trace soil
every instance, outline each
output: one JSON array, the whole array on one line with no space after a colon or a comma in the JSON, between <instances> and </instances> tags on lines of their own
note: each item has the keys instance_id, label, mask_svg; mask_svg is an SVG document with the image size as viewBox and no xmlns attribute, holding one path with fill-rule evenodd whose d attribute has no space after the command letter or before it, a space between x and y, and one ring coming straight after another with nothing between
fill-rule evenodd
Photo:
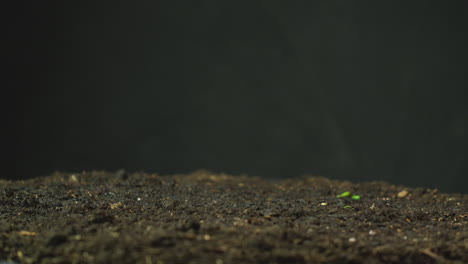
<instances>
[{"instance_id":1,"label":"soil","mask_svg":"<svg viewBox=\"0 0 468 264\"><path fill-rule=\"evenodd\" d=\"M232 176L201 171L188 175L161 176L156 174L134 173L130 174L120 171L115 173L103 172L86 172L73 174L57 173L50 176L20 181L0 181L0 263L205 263L468 263L468 195L440 193L435 189L413 188L391 185L384 182L370 182L357 184L320 177L303 177L272 182L263 179L245 176Z\"/></svg>"}]
</instances>

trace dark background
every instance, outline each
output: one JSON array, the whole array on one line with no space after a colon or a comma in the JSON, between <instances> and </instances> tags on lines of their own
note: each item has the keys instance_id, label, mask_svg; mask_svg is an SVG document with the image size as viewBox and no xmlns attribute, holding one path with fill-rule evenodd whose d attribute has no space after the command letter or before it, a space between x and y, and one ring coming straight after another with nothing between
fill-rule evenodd
<instances>
[{"instance_id":1,"label":"dark background","mask_svg":"<svg viewBox=\"0 0 468 264\"><path fill-rule=\"evenodd\" d=\"M468 110L466 102L468 43L466 21L468 10L466 1L272 1L267 0L227 1L201 1L19 1L3 7L5 22L2 37L9 46L5 49L7 69L2 98L4 171L0 178L20 179L48 174L54 171L77 171L97 169L157 172L161 174L186 173L198 169L271 178L283 178L311 174L354 181L382 180L397 184L436 188L449 192L467 192L467 127Z\"/></svg>"}]
</instances>

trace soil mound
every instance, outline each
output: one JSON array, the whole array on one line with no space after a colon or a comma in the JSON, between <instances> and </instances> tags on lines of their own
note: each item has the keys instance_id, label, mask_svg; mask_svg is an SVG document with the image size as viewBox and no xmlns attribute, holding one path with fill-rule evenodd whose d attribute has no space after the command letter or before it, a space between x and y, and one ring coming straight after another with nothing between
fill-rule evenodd
<instances>
[{"instance_id":1,"label":"soil mound","mask_svg":"<svg viewBox=\"0 0 468 264\"><path fill-rule=\"evenodd\" d=\"M464 263L468 263L468 195L438 193L438 190L390 185L383 182L372 182L357 184L318 177L303 177L272 182L247 176L235 176L199 171L189 175L162 176L155 174L95 172L71 174L57 173L50 176L21 181L0 181L0 263L193 263Z\"/></svg>"}]
</instances>

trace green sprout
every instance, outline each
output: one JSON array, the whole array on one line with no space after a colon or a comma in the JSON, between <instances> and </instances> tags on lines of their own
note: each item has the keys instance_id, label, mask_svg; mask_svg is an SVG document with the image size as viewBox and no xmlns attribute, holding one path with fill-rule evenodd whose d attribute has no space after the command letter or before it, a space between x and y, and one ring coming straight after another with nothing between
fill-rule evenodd
<instances>
[{"instance_id":1,"label":"green sprout","mask_svg":"<svg viewBox=\"0 0 468 264\"><path fill-rule=\"evenodd\" d=\"M350 196L350 192L349 191L345 191L347 192L344 192L336 196L337 197L346 197ZM356 200L360 200L361 196L359 195L353 195L352 194L351 199Z\"/></svg>"},{"instance_id":2,"label":"green sprout","mask_svg":"<svg viewBox=\"0 0 468 264\"><path fill-rule=\"evenodd\" d=\"M336 196L337 197L346 197L350 196L350 192L349 191L345 191L347 192L344 192ZM361 198L361 196L359 195L353 195L352 194L351 199L356 200L360 200ZM353 208L349 205L347 205L342 208Z\"/></svg>"},{"instance_id":3,"label":"green sprout","mask_svg":"<svg viewBox=\"0 0 468 264\"><path fill-rule=\"evenodd\" d=\"M338 197L346 197L350 195L350 192L347 191L342 193L338 195L336 196Z\"/></svg>"}]
</instances>

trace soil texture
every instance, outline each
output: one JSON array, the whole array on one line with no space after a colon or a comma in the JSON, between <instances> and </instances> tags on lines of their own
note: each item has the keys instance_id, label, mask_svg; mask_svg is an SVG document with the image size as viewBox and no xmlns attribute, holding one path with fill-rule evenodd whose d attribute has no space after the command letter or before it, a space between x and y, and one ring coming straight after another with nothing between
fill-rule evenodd
<instances>
[{"instance_id":1,"label":"soil texture","mask_svg":"<svg viewBox=\"0 0 468 264\"><path fill-rule=\"evenodd\" d=\"M320 177L302 177L274 182L244 175L236 176L199 171L189 175L162 176L155 174L93 171L72 174L62 173L21 181L0 181L0 263L138 263L151 264L174 263L423 263L468 263L468 195L440 193L435 189L413 188L391 185L384 182L369 182L357 184Z\"/></svg>"}]
</instances>

